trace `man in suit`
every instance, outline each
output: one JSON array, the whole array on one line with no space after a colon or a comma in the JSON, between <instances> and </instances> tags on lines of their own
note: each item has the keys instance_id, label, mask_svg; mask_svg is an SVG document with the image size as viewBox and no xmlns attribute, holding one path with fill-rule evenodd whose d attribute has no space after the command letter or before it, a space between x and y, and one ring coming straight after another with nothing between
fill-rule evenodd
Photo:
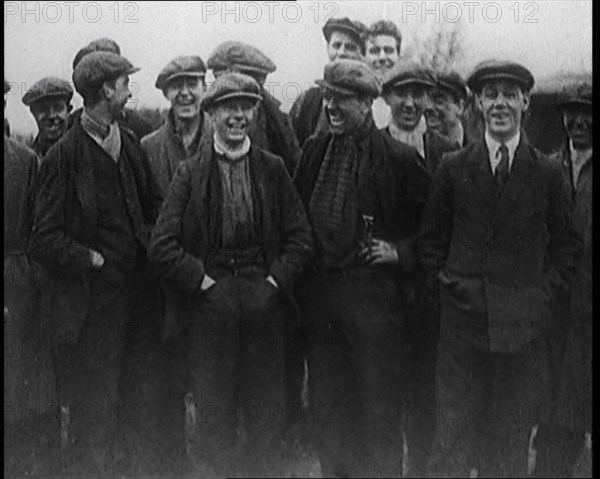
<instances>
[{"instance_id":1,"label":"man in suit","mask_svg":"<svg viewBox=\"0 0 600 479\"><path fill-rule=\"evenodd\" d=\"M438 286L441 312L441 331L436 372L437 426L428 475L440 477L465 477L474 469L487 476L518 477L527 474L528 448L532 427L538 420L541 404L547 393L547 337L557 300L568 288L574 258L581 245L573 223L571 198L560 169L529 144L520 131L522 116L529 106L529 93L535 80L527 68L512 62L492 60L477 65L467 84L475 94L486 124L484 138L462 150L446 155L436 172L422 223L419 253L429 284Z\"/></svg>"},{"instance_id":2,"label":"man in suit","mask_svg":"<svg viewBox=\"0 0 600 479\"><path fill-rule=\"evenodd\" d=\"M317 82L323 90L329 131L307 139L294 181L312 224L317 255L315 264L302 279L297 290L299 304L307 331L311 420L315 422L315 439L325 477L398 476L402 473L402 426L399 406L402 393L405 389L403 353L405 349L406 297L404 286L411 283L415 265L415 239L430 182L429 174L419 165L416 151L384 134L375 127L372 117L372 101L381 93L379 80L370 67L358 60L342 59L328 64L324 71L324 79Z\"/></svg>"},{"instance_id":3,"label":"man in suit","mask_svg":"<svg viewBox=\"0 0 600 479\"><path fill-rule=\"evenodd\" d=\"M197 156L182 163L177 170L151 240L150 257L164 279L179 292L177 323L169 326L169 332L175 336L189 329L187 350L191 380L188 411L195 411L197 420L189 423L190 452L197 463L199 477L281 474L285 471L272 468L281 464L280 443L286 417L285 355L284 350L285 330L298 321L290 297L296 279L312 258L312 235L302 204L281 158L253 145L248 135L261 95L261 87L250 77L236 73L227 73L219 77L201 102L202 109L207 112L214 126L214 135Z\"/></svg>"},{"instance_id":4,"label":"man in suit","mask_svg":"<svg viewBox=\"0 0 600 479\"><path fill-rule=\"evenodd\" d=\"M568 477L572 472L579 453L591 461L592 403L592 306L593 288L592 275L593 255L592 220L593 206L593 126L592 87L588 84L580 84L572 86L561 104L564 125L568 138L563 147L551 156L551 160L560 166L573 199L575 222L584 244L583 254L578 258L567 307L559 312L564 315L553 339L554 379L549 416L541 423L536 442L538 457L535 473L539 477Z\"/></svg>"},{"instance_id":5,"label":"man in suit","mask_svg":"<svg viewBox=\"0 0 600 479\"><path fill-rule=\"evenodd\" d=\"M140 114L136 110L128 108L124 108L117 118L119 124L133 132L138 140L151 133L154 129L152 125ZM109 38L100 38L90 42L90 43L78 51L73 61L73 70L86 55L92 52L99 51L103 51L112 52L120 55L121 51L120 46L113 40ZM69 116L68 123L69 128L79 119L84 109L80 109L76 110Z\"/></svg>"},{"instance_id":6,"label":"man in suit","mask_svg":"<svg viewBox=\"0 0 600 479\"><path fill-rule=\"evenodd\" d=\"M426 109L424 114L427 122L427 126L428 130L437 132L445 137L453 143L455 143L462 147L466 146L469 140L465 133L462 121L462 117L465 111L466 102L468 94L466 84L462 77L455 71L440 72L435 75L436 81L436 85L430 94L431 102L430 107Z\"/></svg>"},{"instance_id":7,"label":"man in suit","mask_svg":"<svg viewBox=\"0 0 600 479\"><path fill-rule=\"evenodd\" d=\"M428 94L435 86L435 79L430 72L414 62L399 64L387 73L383 85L383 97L392 110L392 120L384 131L395 139L414 147L419 153L422 165L432 176L444 153L456 150L459 146L437 133L428 129L423 115L430 103Z\"/></svg>"},{"instance_id":8,"label":"man in suit","mask_svg":"<svg viewBox=\"0 0 600 479\"><path fill-rule=\"evenodd\" d=\"M362 59L365 54L365 46L363 33L366 29L365 25L358 21L351 20L346 17L341 18L330 18L324 25L322 31L327 43L327 54L330 62L339 59ZM308 137L318 132L328 132L328 123L323 108L323 96L320 88L314 86L309 88L298 97L290 109L291 122L301 147Z\"/></svg>"},{"instance_id":9,"label":"man in suit","mask_svg":"<svg viewBox=\"0 0 600 479\"><path fill-rule=\"evenodd\" d=\"M69 83L63 79L52 77L45 77L33 85L25 94L22 99L23 104L29 107L38 127L38 133L31 147L41 159L46 154L50 147L58 141L66 131L68 116L72 109L71 101L73 94L73 89Z\"/></svg>"},{"instance_id":10,"label":"man in suit","mask_svg":"<svg viewBox=\"0 0 600 479\"><path fill-rule=\"evenodd\" d=\"M93 52L84 57L73 72L74 86L85 100L82 115L60 141L50 149L41 167L31 242L31 255L43 268L42 301L44 308L44 326L52 335L60 410L61 447L68 453L74 440L79 451L90 455L89 460L81 463L91 467L79 474L107 474L103 467L115 464L120 449L116 441L116 423L120 417L117 405L119 380L125 340L124 333L135 308L133 297L145 296L142 289L148 275L146 246L162 200L146 156L133 134L116 122L131 94L128 88L129 74L139 71L126 59L112 52Z\"/></svg>"},{"instance_id":11,"label":"man in suit","mask_svg":"<svg viewBox=\"0 0 600 479\"><path fill-rule=\"evenodd\" d=\"M256 113L256 118L252 124L249 136L254 145L262 148L282 158L291 177L301 156L301 149L293 129L287 115L280 110L280 102L270 94L264 86L268 75L276 71L276 65L262 52L253 46L237 41L227 41L216 47L207 60L207 67L212 70L216 78L227 72L238 72L254 78L261 87L262 100Z\"/></svg>"}]
</instances>

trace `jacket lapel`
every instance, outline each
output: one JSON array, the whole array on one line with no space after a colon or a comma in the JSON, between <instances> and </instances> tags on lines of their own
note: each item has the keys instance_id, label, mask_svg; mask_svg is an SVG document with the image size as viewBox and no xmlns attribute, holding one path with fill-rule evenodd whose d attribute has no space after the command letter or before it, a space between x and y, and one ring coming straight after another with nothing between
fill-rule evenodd
<instances>
[{"instance_id":1,"label":"jacket lapel","mask_svg":"<svg viewBox=\"0 0 600 479\"><path fill-rule=\"evenodd\" d=\"M97 202L94 169L94 159L98 154L106 154L81 127L79 122L76 122L72 132L78 145L75 149L78 153L78 157L73 158L73 171L74 177L75 193L80 202L86 223L90 228L85 234L90 238L96 237L97 221L98 216L97 209Z\"/></svg>"},{"instance_id":2,"label":"jacket lapel","mask_svg":"<svg viewBox=\"0 0 600 479\"><path fill-rule=\"evenodd\" d=\"M511 170L504 188L499 196L494 223L494 229L498 228L506 217L517 205L518 200L525 186L531 183L531 175L533 163L529 146L523 136L516 150Z\"/></svg>"},{"instance_id":3,"label":"jacket lapel","mask_svg":"<svg viewBox=\"0 0 600 479\"><path fill-rule=\"evenodd\" d=\"M496 187L489 160L489 153L483 140L474 145L473 150L468 159L471 170L472 179L476 189L492 212L496 203Z\"/></svg>"},{"instance_id":4,"label":"jacket lapel","mask_svg":"<svg viewBox=\"0 0 600 479\"><path fill-rule=\"evenodd\" d=\"M274 206L271 202L267 201L267 193L264 187L269 183L265 175L266 165L262 164L259 151L256 147L251 146L249 153L249 166L253 206L254 216L253 215L254 225L254 230L261 235L264 240L269 237L268 227L269 221L269 213Z\"/></svg>"}]
</instances>

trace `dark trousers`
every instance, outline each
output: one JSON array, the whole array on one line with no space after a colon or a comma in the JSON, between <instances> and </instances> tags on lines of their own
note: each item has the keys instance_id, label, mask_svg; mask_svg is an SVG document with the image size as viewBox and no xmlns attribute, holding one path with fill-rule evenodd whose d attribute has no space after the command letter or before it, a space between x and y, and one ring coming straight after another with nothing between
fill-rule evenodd
<instances>
[{"instance_id":1,"label":"dark trousers","mask_svg":"<svg viewBox=\"0 0 600 479\"><path fill-rule=\"evenodd\" d=\"M303 318L307 323L310 406L310 419L324 475L361 476L400 476L402 472L402 442L400 408L400 391L405 385L401 376L401 306L398 291L390 275L384 272L364 268L356 271L311 277L302 283L297 294Z\"/></svg>"},{"instance_id":2,"label":"dark trousers","mask_svg":"<svg viewBox=\"0 0 600 479\"><path fill-rule=\"evenodd\" d=\"M286 418L285 406L286 402L284 348L285 331L288 320L287 300L282 292L266 281L267 272L241 276L225 275L216 278L216 282L196 303L189 338L188 356L191 382L197 410L197 428L193 454L221 474L234 475L239 474L264 475L276 456Z\"/></svg>"},{"instance_id":3,"label":"dark trousers","mask_svg":"<svg viewBox=\"0 0 600 479\"><path fill-rule=\"evenodd\" d=\"M70 406L72 425L71 432L77 442L92 452L105 451L109 443L114 442L118 424L124 420L124 412L118 408L118 387L120 378L124 344L124 329L130 317L130 285L126 281L114 282L98 272L92 281L91 302L87 318L75 344L58 344L54 346L54 355L57 380L57 393L60 406Z\"/></svg>"},{"instance_id":4,"label":"dark trousers","mask_svg":"<svg viewBox=\"0 0 600 479\"><path fill-rule=\"evenodd\" d=\"M475 347L468 343L442 334L440 341L436 374L437 402L437 422L436 435L428 475L438 477L467 477L471 468L477 468L481 477L521 477L527 474L528 447L532 426L538 422L540 410L547 390L547 354L545 338L541 338L531 343L518 353L510 354L491 353Z\"/></svg>"}]
</instances>

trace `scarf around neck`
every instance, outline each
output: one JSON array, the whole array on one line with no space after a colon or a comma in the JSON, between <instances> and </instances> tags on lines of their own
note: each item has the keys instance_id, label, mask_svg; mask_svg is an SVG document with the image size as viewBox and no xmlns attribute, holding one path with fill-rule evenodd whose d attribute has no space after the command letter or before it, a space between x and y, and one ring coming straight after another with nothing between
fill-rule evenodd
<instances>
[{"instance_id":1,"label":"scarf around neck","mask_svg":"<svg viewBox=\"0 0 600 479\"><path fill-rule=\"evenodd\" d=\"M219 154L225 157L230 160L235 161L240 159L248 154L251 144L251 142L248 136L245 137L243 144L239 149L235 150L231 150L225 143L221 141L216 132L215 132L213 136L214 146L215 151Z\"/></svg>"}]
</instances>

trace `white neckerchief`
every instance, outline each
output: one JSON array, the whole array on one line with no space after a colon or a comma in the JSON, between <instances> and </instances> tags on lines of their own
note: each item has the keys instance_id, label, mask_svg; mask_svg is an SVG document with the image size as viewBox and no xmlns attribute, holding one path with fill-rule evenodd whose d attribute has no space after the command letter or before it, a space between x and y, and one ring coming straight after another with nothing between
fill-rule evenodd
<instances>
[{"instance_id":1,"label":"white neckerchief","mask_svg":"<svg viewBox=\"0 0 600 479\"><path fill-rule=\"evenodd\" d=\"M587 149L583 150L579 150L575 149L573 144L571 140L569 140L570 158L571 158L573 178L573 185L576 189L580 173L583 167L592 157L593 150L593 146Z\"/></svg>"},{"instance_id":2,"label":"white neckerchief","mask_svg":"<svg viewBox=\"0 0 600 479\"><path fill-rule=\"evenodd\" d=\"M489 159L492 171L493 174L495 170L501 159L499 148L503 144L492 137L486 128L485 135L485 140L489 154ZM515 152L518 146L520 139L520 131L519 131L510 139L503 143L507 146L509 157L509 171L511 170L514 158Z\"/></svg>"},{"instance_id":3,"label":"white neckerchief","mask_svg":"<svg viewBox=\"0 0 600 479\"><path fill-rule=\"evenodd\" d=\"M248 136L245 137L243 144L240 149L234 150L230 149L221 141L216 132L215 132L213 136L214 146L215 151L219 154L222 155L231 160L235 160L239 159L247 154L251 146L251 142Z\"/></svg>"},{"instance_id":4,"label":"white neckerchief","mask_svg":"<svg viewBox=\"0 0 600 479\"><path fill-rule=\"evenodd\" d=\"M395 139L411 146L415 148L423 158L425 158L424 143L423 135L426 133L427 127L424 116L421 116L419 123L414 130L410 131L403 130L397 127L393 120L389 124L389 129L391 136Z\"/></svg>"}]
</instances>

